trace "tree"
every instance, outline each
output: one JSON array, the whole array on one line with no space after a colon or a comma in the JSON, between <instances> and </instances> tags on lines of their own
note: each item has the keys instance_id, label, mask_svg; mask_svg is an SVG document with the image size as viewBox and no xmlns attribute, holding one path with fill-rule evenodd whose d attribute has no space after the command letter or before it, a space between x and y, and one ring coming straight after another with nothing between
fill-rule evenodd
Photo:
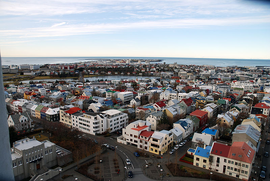
<instances>
[{"instance_id":1,"label":"tree","mask_svg":"<svg viewBox=\"0 0 270 181\"><path fill-rule=\"evenodd\" d=\"M96 89L94 87L92 93L91 91L92 96L97 96L98 95Z\"/></svg>"},{"instance_id":2,"label":"tree","mask_svg":"<svg viewBox=\"0 0 270 181\"><path fill-rule=\"evenodd\" d=\"M145 115L146 115L144 111L139 111L137 115L137 118L141 120L145 119Z\"/></svg>"},{"instance_id":3,"label":"tree","mask_svg":"<svg viewBox=\"0 0 270 181\"><path fill-rule=\"evenodd\" d=\"M163 110L163 112L162 116L160 120L160 124L169 124L169 120L167 115L165 110L164 112Z\"/></svg>"}]
</instances>

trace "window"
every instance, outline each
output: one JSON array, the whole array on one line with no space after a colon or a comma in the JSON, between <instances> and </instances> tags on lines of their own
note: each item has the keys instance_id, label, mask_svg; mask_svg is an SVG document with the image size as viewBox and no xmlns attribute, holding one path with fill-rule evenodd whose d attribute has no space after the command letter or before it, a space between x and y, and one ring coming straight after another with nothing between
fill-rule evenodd
<instances>
[{"instance_id":1,"label":"window","mask_svg":"<svg viewBox=\"0 0 270 181\"><path fill-rule=\"evenodd\" d=\"M245 167L245 164L242 164L242 167Z\"/></svg>"},{"instance_id":2,"label":"window","mask_svg":"<svg viewBox=\"0 0 270 181\"><path fill-rule=\"evenodd\" d=\"M225 164L227 161L225 158L224 160Z\"/></svg>"},{"instance_id":3,"label":"window","mask_svg":"<svg viewBox=\"0 0 270 181\"><path fill-rule=\"evenodd\" d=\"M206 165L203 165L203 168L206 168Z\"/></svg>"},{"instance_id":4,"label":"window","mask_svg":"<svg viewBox=\"0 0 270 181\"><path fill-rule=\"evenodd\" d=\"M26 159L26 163L28 163L28 159Z\"/></svg>"},{"instance_id":5,"label":"window","mask_svg":"<svg viewBox=\"0 0 270 181\"><path fill-rule=\"evenodd\" d=\"M217 167L219 167L219 164L216 164Z\"/></svg>"},{"instance_id":6,"label":"window","mask_svg":"<svg viewBox=\"0 0 270 181\"><path fill-rule=\"evenodd\" d=\"M233 170L233 167L231 167L231 170Z\"/></svg>"},{"instance_id":7,"label":"window","mask_svg":"<svg viewBox=\"0 0 270 181\"><path fill-rule=\"evenodd\" d=\"M246 168L248 168L248 165L246 165Z\"/></svg>"},{"instance_id":8,"label":"window","mask_svg":"<svg viewBox=\"0 0 270 181\"><path fill-rule=\"evenodd\" d=\"M228 163L230 164L231 162L229 159Z\"/></svg>"},{"instance_id":9,"label":"window","mask_svg":"<svg viewBox=\"0 0 270 181\"><path fill-rule=\"evenodd\" d=\"M234 171L237 171L237 168L234 168Z\"/></svg>"},{"instance_id":10,"label":"window","mask_svg":"<svg viewBox=\"0 0 270 181\"><path fill-rule=\"evenodd\" d=\"M241 170L241 173L244 173L244 170Z\"/></svg>"},{"instance_id":11,"label":"window","mask_svg":"<svg viewBox=\"0 0 270 181\"><path fill-rule=\"evenodd\" d=\"M236 163L235 161L235 165L238 165L237 161Z\"/></svg>"},{"instance_id":12,"label":"window","mask_svg":"<svg viewBox=\"0 0 270 181\"><path fill-rule=\"evenodd\" d=\"M199 159L200 158L196 157L196 161L199 161Z\"/></svg>"},{"instance_id":13,"label":"window","mask_svg":"<svg viewBox=\"0 0 270 181\"><path fill-rule=\"evenodd\" d=\"M199 166L199 163L196 163L196 166Z\"/></svg>"},{"instance_id":14,"label":"window","mask_svg":"<svg viewBox=\"0 0 270 181\"><path fill-rule=\"evenodd\" d=\"M217 157L217 163L220 163L220 157Z\"/></svg>"},{"instance_id":15,"label":"window","mask_svg":"<svg viewBox=\"0 0 270 181\"><path fill-rule=\"evenodd\" d=\"M246 174L249 172L245 171L245 175Z\"/></svg>"},{"instance_id":16,"label":"window","mask_svg":"<svg viewBox=\"0 0 270 181\"><path fill-rule=\"evenodd\" d=\"M208 161L204 159L203 158L203 163L206 163Z\"/></svg>"},{"instance_id":17,"label":"window","mask_svg":"<svg viewBox=\"0 0 270 181\"><path fill-rule=\"evenodd\" d=\"M229 172L229 175L231 175L233 174Z\"/></svg>"},{"instance_id":18,"label":"window","mask_svg":"<svg viewBox=\"0 0 270 181\"><path fill-rule=\"evenodd\" d=\"M230 162L233 164L234 164L234 161Z\"/></svg>"},{"instance_id":19,"label":"window","mask_svg":"<svg viewBox=\"0 0 270 181\"><path fill-rule=\"evenodd\" d=\"M230 169L230 166L228 166L228 169Z\"/></svg>"}]
</instances>

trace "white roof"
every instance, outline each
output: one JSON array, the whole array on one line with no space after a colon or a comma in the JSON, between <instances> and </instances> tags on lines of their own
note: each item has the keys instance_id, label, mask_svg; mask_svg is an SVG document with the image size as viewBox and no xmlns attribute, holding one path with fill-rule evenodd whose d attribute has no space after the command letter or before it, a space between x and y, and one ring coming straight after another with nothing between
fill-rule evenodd
<instances>
[{"instance_id":1,"label":"white roof","mask_svg":"<svg viewBox=\"0 0 270 181\"><path fill-rule=\"evenodd\" d=\"M176 109L172 107L169 107L166 109L174 115L178 114L177 113L177 110Z\"/></svg>"},{"instance_id":2,"label":"white roof","mask_svg":"<svg viewBox=\"0 0 270 181\"><path fill-rule=\"evenodd\" d=\"M57 114L60 109L61 108L53 108L55 109L49 108L46 112L46 114L51 115Z\"/></svg>"},{"instance_id":3,"label":"white roof","mask_svg":"<svg viewBox=\"0 0 270 181\"><path fill-rule=\"evenodd\" d=\"M122 112L120 111L115 109L111 109L109 110L103 111L102 113L110 115L114 115Z\"/></svg>"},{"instance_id":4,"label":"white roof","mask_svg":"<svg viewBox=\"0 0 270 181\"><path fill-rule=\"evenodd\" d=\"M166 134L165 133L161 133L161 132L156 131L152 134L152 138L160 140L161 143Z\"/></svg>"},{"instance_id":5,"label":"white roof","mask_svg":"<svg viewBox=\"0 0 270 181\"><path fill-rule=\"evenodd\" d=\"M177 127L174 128L170 130L173 134L177 136L177 137L182 135L184 133Z\"/></svg>"},{"instance_id":6,"label":"white roof","mask_svg":"<svg viewBox=\"0 0 270 181\"><path fill-rule=\"evenodd\" d=\"M35 110L38 105L33 105L31 108L31 110L35 111Z\"/></svg>"},{"instance_id":7,"label":"white roof","mask_svg":"<svg viewBox=\"0 0 270 181\"><path fill-rule=\"evenodd\" d=\"M206 107L202 110L206 110L208 112L213 112L213 109L210 107Z\"/></svg>"},{"instance_id":8,"label":"white roof","mask_svg":"<svg viewBox=\"0 0 270 181\"><path fill-rule=\"evenodd\" d=\"M232 134L234 135L235 134L239 134L244 133L246 134L255 141L258 142L260 138L261 135L260 132L250 125L238 125L234 130Z\"/></svg>"},{"instance_id":9,"label":"white roof","mask_svg":"<svg viewBox=\"0 0 270 181\"><path fill-rule=\"evenodd\" d=\"M194 133L194 135L192 139L192 142L197 142L201 141L206 145L210 146L210 145L212 142L212 136L207 134Z\"/></svg>"},{"instance_id":10,"label":"white roof","mask_svg":"<svg viewBox=\"0 0 270 181\"><path fill-rule=\"evenodd\" d=\"M12 160L14 160L18 158L22 158L22 156L15 152L12 152L11 155Z\"/></svg>"},{"instance_id":11,"label":"white roof","mask_svg":"<svg viewBox=\"0 0 270 181\"><path fill-rule=\"evenodd\" d=\"M218 114L218 120L220 118L224 118L230 125L233 120L226 114Z\"/></svg>"},{"instance_id":12,"label":"white roof","mask_svg":"<svg viewBox=\"0 0 270 181\"><path fill-rule=\"evenodd\" d=\"M45 148L50 147L54 145L55 145L55 144L47 140L46 140L41 143L44 143L44 146Z\"/></svg>"},{"instance_id":13,"label":"white roof","mask_svg":"<svg viewBox=\"0 0 270 181\"><path fill-rule=\"evenodd\" d=\"M42 145L42 143L34 139L31 139L28 138L24 139L16 141L14 147L18 149L19 150L26 150L30 148Z\"/></svg>"}]
</instances>

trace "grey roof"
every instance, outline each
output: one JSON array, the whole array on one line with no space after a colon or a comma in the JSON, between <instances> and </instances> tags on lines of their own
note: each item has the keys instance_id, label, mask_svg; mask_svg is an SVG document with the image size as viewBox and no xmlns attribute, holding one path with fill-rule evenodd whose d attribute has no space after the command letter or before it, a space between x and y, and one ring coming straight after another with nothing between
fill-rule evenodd
<instances>
[{"instance_id":1,"label":"grey roof","mask_svg":"<svg viewBox=\"0 0 270 181\"><path fill-rule=\"evenodd\" d=\"M14 124L18 124L19 122L19 120L21 116L24 116L29 119L28 120L29 122L30 118L28 114L24 112L20 114L16 114L10 115L14 123Z\"/></svg>"}]
</instances>

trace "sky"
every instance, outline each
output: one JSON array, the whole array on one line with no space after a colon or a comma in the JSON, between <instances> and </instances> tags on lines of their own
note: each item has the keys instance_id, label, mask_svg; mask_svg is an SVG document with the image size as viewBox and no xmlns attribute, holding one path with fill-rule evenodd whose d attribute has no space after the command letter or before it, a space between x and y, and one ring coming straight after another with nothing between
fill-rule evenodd
<instances>
[{"instance_id":1,"label":"sky","mask_svg":"<svg viewBox=\"0 0 270 181\"><path fill-rule=\"evenodd\" d=\"M260 59L270 59L270 1L234 0L38 0L0 0L0 49L2 57L92 57L96 56L119 57L180 57L203 58L227 58Z\"/></svg>"}]
</instances>

